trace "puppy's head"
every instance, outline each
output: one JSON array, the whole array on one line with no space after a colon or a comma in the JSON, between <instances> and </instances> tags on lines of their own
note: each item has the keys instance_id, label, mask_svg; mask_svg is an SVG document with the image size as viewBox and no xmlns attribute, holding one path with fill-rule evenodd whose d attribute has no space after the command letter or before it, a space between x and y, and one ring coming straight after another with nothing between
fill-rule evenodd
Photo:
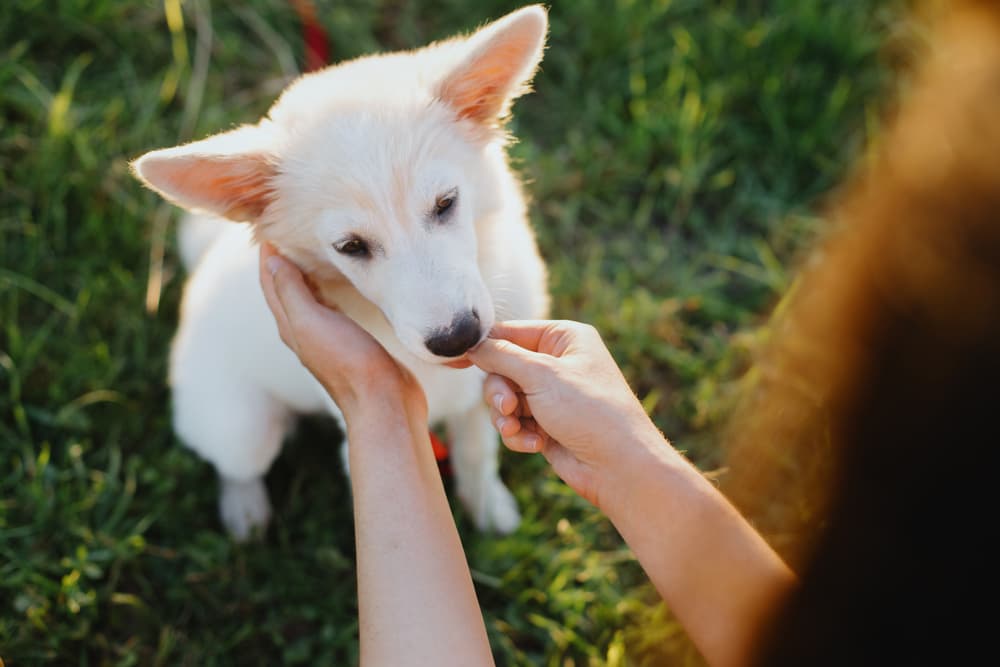
<instances>
[{"instance_id":1,"label":"puppy's head","mask_svg":"<svg viewBox=\"0 0 1000 667\"><path fill-rule=\"evenodd\" d=\"M504 155L502 125L513 100L525 91L542 55L547 15L539 5L521 9L471 34L416 51L367 57L304 76L291 85L260 122L182 146L150 152L133 163L135 173L147 185L179 206L253 224L258 239L271 241L320 284L346 281L381 310L406 348L420 359L443 363L461 356L484 337L494 322L494 304L478 265L480 233L513 194Z\"/></svg>"}]
</instances>

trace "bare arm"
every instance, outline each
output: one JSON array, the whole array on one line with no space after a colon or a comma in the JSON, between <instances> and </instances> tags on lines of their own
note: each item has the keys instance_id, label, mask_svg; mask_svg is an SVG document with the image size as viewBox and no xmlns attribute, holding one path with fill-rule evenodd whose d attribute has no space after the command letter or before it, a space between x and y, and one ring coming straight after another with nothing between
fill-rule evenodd
<instances>
[{"instance_id":1,"label":"bare arm","mask_svg":"<svg viewBox=\"0 0 1000 667\"><path fill-rule=\"evenodd\" d=\"M493 665L492 657L471 577L430 445L425 417L407 422L397 402L370 403L349 422L350 457L356 531L361 653L363 665Z\"/></svg>"},{"instance_id":2,"label":"bare arm","mask_svg":"<svg viewBox=\"0 0 1000 667\"><path fill-rule=\"evenodd\" d=\"M779 557L715 487L656 432L619 445L634 450L634 457L623 457L606 472L620 483L624 493L609 495L605 511L636 556L657 589L711 666L741 666L751 662L762 628L795 584L795 577Z\"/></svg>"},{"instance_id":3,"label":"bare arm","mask_svg":"<svg viewBox=\"0 0 1000 667\"><path fill-rule=\"evenodd\" d=\"M471 577L428 438L426 402L418 384L370 336L348 318L317 303L297 270L265 248L262 252L261 284L284 340L332 395L344 414L348 430L357 555L361 663L367 666L396 665L493 665L493 660Z\"/></svg>"},{"instance_id":4,"label":"bare arm","mask_svg":"<svg viewBox=\"0 0 1000 667\"><path fill-rule=\"evenodd\" d=\"M483 390L505 444L518 452L540 451L562 478L609 517L638 558L645 571L709 663L721 667L749 664L756 636L796 581L793 573L716 488L670 444L649 420L594 328L574 322L514 322L496 326L493 337L471 354L472 361L492 374Z\"/></svg>"}]
</instances>

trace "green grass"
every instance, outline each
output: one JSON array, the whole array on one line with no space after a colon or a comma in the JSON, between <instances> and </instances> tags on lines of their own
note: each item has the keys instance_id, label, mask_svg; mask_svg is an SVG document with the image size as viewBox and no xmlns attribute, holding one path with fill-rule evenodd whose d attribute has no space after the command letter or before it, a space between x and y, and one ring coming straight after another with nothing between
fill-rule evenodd
<instances>
[{"instance_id":1,"label":"green grass","mask_svg":"<svg viewBox=\"0 0 1000 667\"><path fill-rule=\"evenodd\" d=\"M234 546L220 530L213 470L177 444L170 429L165 363L183 279L172 241L172 210L130 178L126 162L142 152L257 119L281 89L302 53L296 16L284 1L184 3L183 24L165 18L176 2L96 0L9 0L0 6L0 656L10 664L352 664L357 656L353 540L347 488L335 453L339 433L323 420L307 421L267 477L277 517L264 543ZM532 218L550 268L555 315L598 325L656 422L702 466L715 467L720 452L714 434L762 317L789 283L789 267L816 227L813 208L860 152L890 78L879 53L896 16L876 0L836 3L819 0L731 1L564 0L551 3L552 38L534 93L516 106L514 154L534 200ZM506 455L502 464L526 514L522 530L504 540L476 535L458 516L499 665L612 665L698 662L611 526L535 460ZM383 48L411 47L473 26L516 6L499 0L352 0L318 3L338 60ZM149 275L164 278L156 312L146 312ZM162 273L157 248L166 240Z\"/></svg>"}]
</instances>

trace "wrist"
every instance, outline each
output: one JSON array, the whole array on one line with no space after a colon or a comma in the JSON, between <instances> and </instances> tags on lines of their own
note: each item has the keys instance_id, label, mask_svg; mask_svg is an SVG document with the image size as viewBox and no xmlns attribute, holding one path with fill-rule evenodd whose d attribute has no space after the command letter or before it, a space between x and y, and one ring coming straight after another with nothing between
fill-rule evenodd
<instances>
[{"instance_id":1,"label":"wrist","mask_svg":"<svg viewBox=\"0 0 1000 667\"><path fill-rule=\"evenodd\" d=\"M602 492L600 508L621 531L635 512L643 515L644 495L649 487L662 483L663 479L679 473L686 474L692 467L669 442L652 421L647 418L642 422L633 424L622 432L622 438L613 452L614 459L601 466L599 486Z\"/></svg>"},{"instance_id":2,"label":"wrist","mask_svg":"<svg viewBox=\"0 0 1000 667\"><path fill-rule=\"evenodd\" d=\"M351 394L336 401L349 428L383 424L404 424L423 423L426 429L427 413L426 402L422 394L394 388L382 388L362 394Z\"/></svg>"},{"instance_id":3,"label":"wrist","mask_svg":"<svg viewBox=\"0 0 1000 667\"><path fill-rule=\"evenodd\" d=\"M420 471L427 471L436 468L428 431L427 414L424 400L417 402L403 396L396 400L385 394L362 402L345 414L346 433L352 487L362 479L364 484L371 485L375 476L393 480L395 473L386 476L385 471L392 469L409 471L403 476Z\"/></svg>"},{"instance_id":4,"label":"wrist","mask_svg":"<svg viewBox=\"0 0 1000 667\"><path fill-rule=\"evenodd\" d=\"M329 382L317 375L324 388L337 405L347 422L383 418L388 414L402 411L409 415L426 418L427 411L426 400L419 385L405 377L389 376L378 380L362 382L349 385Z\"/></svg>"}]
</instances>

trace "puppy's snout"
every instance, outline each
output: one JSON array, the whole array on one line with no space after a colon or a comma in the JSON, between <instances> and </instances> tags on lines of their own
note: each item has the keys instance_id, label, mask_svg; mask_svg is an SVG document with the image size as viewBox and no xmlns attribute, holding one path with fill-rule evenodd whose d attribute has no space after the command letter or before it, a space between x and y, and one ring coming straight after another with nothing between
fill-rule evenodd
<instances>
[{"instance_id":1,"label":"puppy's snout","mask_svg":"<svg viewBox=\"0 0 1000 667\"><path fill-rule=\"evenodd\" d=\"M480 317L474 308L457 316L448 327L435 331L424 340L427 350L438 356L445 357L456 357L460 356L479 343L482 335Z\"/></svg>"}]
</instances>

